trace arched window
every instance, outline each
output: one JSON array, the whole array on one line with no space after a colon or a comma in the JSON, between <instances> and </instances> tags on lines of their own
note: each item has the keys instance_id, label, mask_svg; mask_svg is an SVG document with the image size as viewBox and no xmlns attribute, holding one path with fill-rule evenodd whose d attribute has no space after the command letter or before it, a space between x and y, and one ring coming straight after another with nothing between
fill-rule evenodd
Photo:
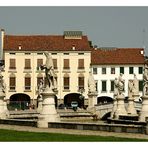
<instances>
[{"instance_id":1,"label":"arched window","mask_svg":"<svg viewBox=\"0 0 148 148\"><path fill-rule=\"evenodd\" d=\"M79 74L78 79L78 87L79 91L80 89L84 89L84 75L83 74Z\"/></svg>"},{"instance_id":2,"label":"arched window","mask_svg":"<svg viewBox=\"0 0 148 148\"><path fill-rule=\"evenodd\" d=\"M14 91L16 88L16 78L15 74L10 74L9 81L9 87L10 91Z\"/></svg>"},{"instance_id":3,"label":"arched window","mask_svg":"<svg viewBox=\"0 0 148 148\"><path fill-rule=\"evenodd\" d=\"M30 74L26 74L25 77L25 89L26 91L31 90L31 75Z\"/></svg>"},{"instance_id":4,"label":"arched window","mask_svg":"<svg viewBox=\"0 0 148 148\"><path fill-rule=\"evenodd\" d=\"M64 90L69 90L69 89L70 85L69 87L70 81L70 79L68 74L64 74L63 81Z\"/></svg>"}]
</instances>

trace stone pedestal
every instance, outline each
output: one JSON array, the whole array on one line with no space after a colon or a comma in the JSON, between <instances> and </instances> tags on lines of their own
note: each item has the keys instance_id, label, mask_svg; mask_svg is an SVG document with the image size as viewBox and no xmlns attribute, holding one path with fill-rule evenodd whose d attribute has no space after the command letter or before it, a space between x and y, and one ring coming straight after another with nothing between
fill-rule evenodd
<instances>
[{"instance_id":1,"label":"stone pedestal","mask_svg":"<svg viewBox=\"0 0 148 148\"><path fill-rule=\"evenodd\" d=\"M137 115L137 112L134 105L134 95L133 97L128 99L128 102L127 113L133 115Z\"/></svg>"},{"instance_id":2,"label":"stone pedestal","mask_svg":"<svg viewBox=\"0 0 148 148\"><path fill-rule=\"evenodd\" d=\"M40 113L41 113L43 106L42 108L43 100L41 96L38 100L38 105L37 112Z\"/></svg>"},{"instance_id":3,"label":"stone pedestal","mask_svg":"<svg viewBox=\"0 0 148 148\"><path fill-rule=\"evenodd\" d=\"M42 110L39 116L38 115L38 120L37 125L38 127L47 128L48 128L48 122L56 122L60 121L60 117L55 108L55 102L54 98L55 94L52 90L48 89L45 89L45 90L42 94L43 97Z\"/></svg>"},{"instance_id":4,"label":"stone pedestal","mask_svg":"<svg viewBox=\"0 0 148 148\"><path fill-rule=\"evenodd\" d=\"M126 108L125 110L124 98L125 100L124 95L118 95L117 100L117 108L115 112L115 119L119 119L119 115L127 115Z\"/></svg>"},{"instance_id":5,"label":"stone pedestal","mask_svg":"<svg viewBox=\"0 0 148 148\"><path fill-rule=\"evenodd\" d=\"M141 97L142 99L142 108L140 112L139 121L144 122L147 120L145 119L148 115L148 95L146 95Z\"/></svg>"},{"instance_id":6,"label":"stone pedestal","mask_svg":"<svg viewBox=\"0 0 148 148\"><path fill-rule=\"evenodd\" d=\"M4 119L8 118L9 113L8 110L6 106L6 102L4 102L4 99L5 95L1 90L0 92L0 119Z\"/></svg>"},{"instance_id":7,"label":"stone pedestal","mask_svg":"<svg viewBox=\"0 0 148 148\"><path fill-rule=\"evenodd\" d=\"M115 114L115 112L117 109L117 100L114 100L113 105L112 111L111 114L111 118L114 118Z\"/></svg>"},{"instance_id":8,"label":"stone pedestal","mask_svg":"<svg viewBox=\"0 0 148 148\"><path fill-rule=\"evenodd\" d=\"M94 107L95 104L97 104L97 93L95 92L93 93L89 93L88 96L88 108L90 108Z\"/></svg>"},{"instance_id":9,"label":"stone pedestal","mask_svg":"<svg viewBox=\"0 0 148 148\"><path fill-rule=\"evenodd\" d=\"M146 133L148 136L148 116L144 118L146 119Z\"/></svg>"}]
</instances>

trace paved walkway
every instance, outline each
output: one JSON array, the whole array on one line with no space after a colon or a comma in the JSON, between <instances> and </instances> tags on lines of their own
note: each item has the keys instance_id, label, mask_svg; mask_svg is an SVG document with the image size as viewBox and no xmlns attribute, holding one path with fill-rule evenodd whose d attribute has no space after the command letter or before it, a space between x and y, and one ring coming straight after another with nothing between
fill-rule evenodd
<instances>
[{"instance_id":1,"label":"paved walkway","mask_svg":"<svg viewBox=\"0 0 148 148\"><path fill-rule=\"evenodd\" d=\"M120 133L110 132L98 131L82 130L65 129L47 128L40 128L25 126L8 125L1 124L0 125L0 129L7 129L19 131L23 131L36 132L54 133L61 133L68 134L83 135L92 135L107 136L121 137L132 138L144 139L148 139L148 135L143 134L139 134L125 133Z\"/></svg>"}]
</instances>

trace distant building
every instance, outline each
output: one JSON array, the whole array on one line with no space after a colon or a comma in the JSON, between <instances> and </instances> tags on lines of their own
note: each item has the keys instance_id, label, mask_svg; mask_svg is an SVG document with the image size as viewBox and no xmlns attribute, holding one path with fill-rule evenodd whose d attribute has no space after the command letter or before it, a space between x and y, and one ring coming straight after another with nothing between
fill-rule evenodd
<instances>
[{"instance_id":1,"label":"distant building","mask_svg":"<svg viewBox=\"0 0 148 148\"><path fill-rule=\"evenodd\" d=\"M62 35L33 35L29 36L25 35L21 36L17 35L4 35L4 50L5 68L4 75L5 81L7 85L6 98L9 103L21 102L25 102L29 104L37 105L37 87L41 78L42 80L44 76L44 71L40 70L39 66L45 63L45 57L43 54L44 51L48 51L51 55L53 59L54 67L57 77L58 92L55 97L57 104L66 104L69 106L71 105L71 101L76 100L78 101L80 107L87 103L88 99L87 94L88 90L87 83L89 72L91 57L91 50L87 36L82 35L82 31L67 31ZM82 92L86 99L80 99Z\"/></svg>"},{"instance_id":2,"label":"distant building","mask_svg":"<svg viewBox=\"0 0 148 148\"><path fill-rule=\"evenodd\" d=\"M53 59L54 67L56 74L57 83L58 91L55 96L56 105L65 104L70 107L72 101L77 101L80 107L88 104L88 81L90 68L94 76L98 93L97 103L99 104L102 101L112 101L114 88L114 79L119 76L120 73L123 73L123 77L125 80L125 91L124 93L127 98L128 92L128 80L133 79L133 74L135 73L139 81L139 85L140 95L142 95L142 83L144 60L144 49L140 48L96 48L98 47L92 48L91 43L86 35L83 35L81 31L65 31L63 35L9 35L5 34L4 30L1 30L1 51L4 51L4 55L2 52L0 55L5 61L5 67L3 73L7 88L6 91L6 99L9 104L16 107L20 106L24 108L30 104L37 106L38 86L40 80L44 78L44 71L40 70L40 65L44 64L46 58L43 54L44 51L48 51L51 55Z\"/></svg>"},{"instance_id":3,"label":"distant building","mask_svg":"<svg viewBox=\"0 0 148 148\"><path fill-rule=\"evenodd\" d=\"M129 80L134 78L134 73L135 73L139 81L139 86L140 96L142 95L143 83L143 77L144 57L144 49L140 48L94 48L96 49L92 50L91 57L91 69L95 79L98 93L98 97L97 100L98 104L103 102L101 101L112 101L114 90L114 82L115 78L118 78L120 73L123 73L123 79L125 80L125 84L124 93L125 97L128 97L128 82Z\"/></svg>"}]
</instances>

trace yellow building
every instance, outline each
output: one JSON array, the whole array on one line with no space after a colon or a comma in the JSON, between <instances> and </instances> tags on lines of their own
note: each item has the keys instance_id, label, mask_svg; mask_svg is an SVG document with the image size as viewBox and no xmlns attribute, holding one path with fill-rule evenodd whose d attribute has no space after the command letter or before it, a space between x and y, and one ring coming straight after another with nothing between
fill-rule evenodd
<instances>
[{"instance_id":1,"label":"yellow building","mask_svg":"<svg viewBox=\"0 0 148 148\"><path fill-rule=\"evenodd\" d=\"M39 83L40 79L44 78L44 71L40 70L39 66L45 63L45 57L43 53L44 51L48 51L51 55L53 59L55 72L56 72L57 78L58 91L55 97L59 105L64 103L70 106L71 101L78 101L80 107L87 104L88 100L87 92L88 94L88 86L87 84L91 59L91 50L87 36L82 35L82 31L65 31L63 35L30 35L32 36L26 35L21 36L19 35L6 35L3 29L1 35L3 45L5 65L4 71L3 73L5 81L7 87L6 92L6 98L10 104L19 103L27 108L28 104L32 104L37 105L37 87ZM85 98L81 98L82 91Z\"/></svg>"}]
</instances>

